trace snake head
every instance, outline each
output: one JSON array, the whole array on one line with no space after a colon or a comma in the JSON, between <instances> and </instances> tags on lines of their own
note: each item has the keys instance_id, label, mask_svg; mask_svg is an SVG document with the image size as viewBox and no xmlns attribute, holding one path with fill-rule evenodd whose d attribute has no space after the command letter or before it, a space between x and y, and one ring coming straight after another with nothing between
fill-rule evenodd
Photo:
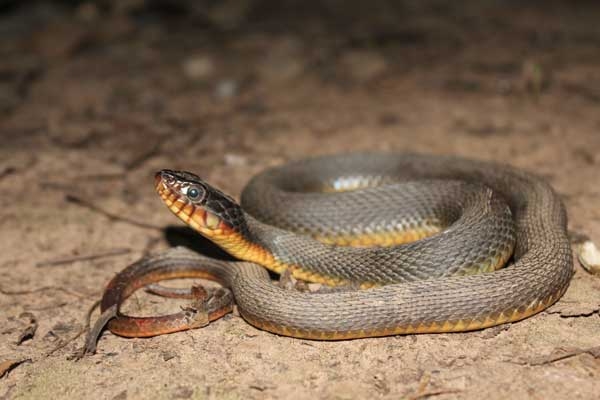
<instances>
[{"instance_id":1,"label":"snake head","mask_svg":"<svg viewBox=\"0 0 600 400\"><path fill-rule=\"evenodd\" d=\"M221 235L225 235L233 231L241 232L246 227L244 214L240 206L232 198L205 182L195 174L183 171L174 171L164 169L155 174L155 187L162 200L175 215L203 235L210 238Z\"/></svg>"}]
</instances>

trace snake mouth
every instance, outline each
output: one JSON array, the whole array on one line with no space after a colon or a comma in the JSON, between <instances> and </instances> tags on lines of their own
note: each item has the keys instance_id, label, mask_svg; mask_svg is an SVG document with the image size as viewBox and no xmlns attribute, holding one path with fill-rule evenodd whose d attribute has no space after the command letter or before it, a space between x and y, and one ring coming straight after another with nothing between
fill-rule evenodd
<instances>
[{"instance_id":1,"label":"snake mouth","mask_svg":"<svg viewBox=\"0 0 600 400\"><path fill-rule=\"evenodd\" d=\"M188 199L190 189L190 185L177 179L171 171L163 170L155 174L155 188L165 205L178 217L184 222L202 234L209 237L222 234L232 229L225 222L225 221L214 213L208 210L200 204L196 204Z\"/></svg>"}]
</instances>

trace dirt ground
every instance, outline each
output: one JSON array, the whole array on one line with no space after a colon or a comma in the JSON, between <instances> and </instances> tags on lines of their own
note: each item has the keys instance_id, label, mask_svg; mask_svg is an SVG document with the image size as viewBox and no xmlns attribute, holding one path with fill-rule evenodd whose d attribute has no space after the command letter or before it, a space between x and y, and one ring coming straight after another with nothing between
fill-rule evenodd
<instances>
[{"instance_id":1,"label":"dirt ground","mask_svg":"<svg viewBox=\"0 0 600 400\"><path fill-rule=\"evenodd\" d=\"M112 276L131 262L179 243L196 247L198 240L163 206L153 190L152 174L160 168L188 169L235 196L252 175L266 167L306 156L368 149L451 154L505 162L545 177L562 196L569 212L569 229L600 243L600 132L600 5L594 2L492 2L366 2L238 1L174 3L142 0L117 2L3 2L0 13L0 370L15 362L0 380L0 399L53 398L158 399L360 399L506 399L596 399L600 390L600 278L589 274L575 261L576 274L566 295L551 309L517 324L468 333L400 336L328 343L281 337L255 329L234 313L202 329L147 339L126 339L104 332L96 354L76 360L88 311ZM129 310L143 315L176 310L180 304L138 292L128 304Z\"/></svg>"}]
</instances>

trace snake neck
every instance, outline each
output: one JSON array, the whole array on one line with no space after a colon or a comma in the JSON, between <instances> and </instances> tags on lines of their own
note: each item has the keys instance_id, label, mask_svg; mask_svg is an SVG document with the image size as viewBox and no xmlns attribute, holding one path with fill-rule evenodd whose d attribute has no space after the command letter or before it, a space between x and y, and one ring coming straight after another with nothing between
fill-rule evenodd
<instances>
[{"instance_id":1,"label":"snake neck","mask_svg":"<svg viewBox=\"0 0 600 400\"><path fill-rule=\"evenodd\" d=\"M286 246L280 242L294 238L299 238L298 234L279 228L261 221L244 212L244 223L243 228L229 235L220 242L213 241L230 254L241 260L258 264L273 272L280 274L288 270L294 278L310 282L320 283L330 286L338 286L351 283L347 279L322 273L323 272L305 268L286 257L284 249ZM367 284L363 287L371 287L371 284Z\"/></svg>"},{"instance_id":2,"label":"snake neck","mask_svg":"<svg viewBox=\"0 0 600 400\"><path fill-rule=\"evenodd\" d=\"M277 244L280 240L294 234L276 227L266 224L244 212L243 224L238 224L236 228L209 239L231 255L241 260L258 264L273 272L280 274L288 269L294 278L306 281L320 283L330 286L337 286L349 283L344 279L325 275L286 261L281 255Z\"/></svg>"},{"instance_id":3,"label":"snake neck","mask_svg":"<svg viewBox=\"0 0 600 400\"><path fill-rule=\"evenodd\" d=\"M235 228L229 228L224 230L214 231L208 238L214 243L231 255L241 260L256 263L276 273L280 273L288 267L276 259L267 241L264 240L265 235L271 235L274 228L266 225L251 216L247 213L243 212L243 218L241 218Z\"/></svg>"}]
</instances>

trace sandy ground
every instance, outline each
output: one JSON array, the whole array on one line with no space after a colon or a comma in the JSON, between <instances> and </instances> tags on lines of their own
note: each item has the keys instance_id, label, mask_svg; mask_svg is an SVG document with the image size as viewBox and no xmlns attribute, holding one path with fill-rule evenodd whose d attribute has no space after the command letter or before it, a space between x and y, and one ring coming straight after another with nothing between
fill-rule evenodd
<instances>
[{"instance_id":1,"label":"sandy ground","mask_svg":"<svg viewBox=\"0 0 600 400\"><path fill-rule=\"evenodd\" d=\"M600 6L580 1L575 7L547 1L526 9L514 2L475 2L458 7L432 1L415 4L376 1L360 6L333 1L284 3L227 1L168 7L161 2L129 2L119 5L82 3L74 9L41 4L3 10L0 22L0 361L24 361L0 377L0 399L54 398L303 399L401 398L478 399L594 399L600 392L600 278L590 275L575 262L577 272L566 295L552 309L517 324L470 333L402 336L329 343L287 338L256 330L234 313L202 329L148 339L124 339L104 332L95 355L76 360L87 313L112 275L143 255L197 241L161 203L152 188L152 173L161 168L191 169L233 195L239 194L245 182L262 168L305 156L368 149L454 154L509 163L545 177L563 197L570 217L570 229L600 242L599 178L600 154ZM138 292L127 306L140 315L177 310L178 304Z\"/></svg>"}]
</instances>

